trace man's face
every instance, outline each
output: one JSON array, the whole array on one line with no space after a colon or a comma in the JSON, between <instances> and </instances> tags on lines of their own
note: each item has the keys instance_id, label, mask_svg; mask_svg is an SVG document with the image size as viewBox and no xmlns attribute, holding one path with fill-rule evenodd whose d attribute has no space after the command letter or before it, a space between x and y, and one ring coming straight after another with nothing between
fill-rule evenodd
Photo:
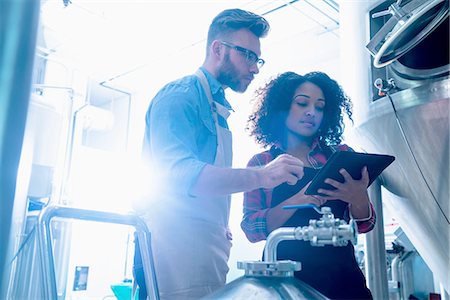
<instances>
[{"instance_id":1,"label":"man's face","mask_svg":"<svg viewBox=\"0 0 450 300\"><path fill-rule=\"evenodd\" d=\"M251 82L254 78L254 75L259 73L259 69L257 63L253 61L255 57L258 58L261 52L259 39L254 34L247 30L240 30L233 34L229 40L224 40L222 45L224 52L224 56L217 69L217 80L223 85L229 87L233 90L241 93L245 92Z\"/></svg>"}]
</instances>

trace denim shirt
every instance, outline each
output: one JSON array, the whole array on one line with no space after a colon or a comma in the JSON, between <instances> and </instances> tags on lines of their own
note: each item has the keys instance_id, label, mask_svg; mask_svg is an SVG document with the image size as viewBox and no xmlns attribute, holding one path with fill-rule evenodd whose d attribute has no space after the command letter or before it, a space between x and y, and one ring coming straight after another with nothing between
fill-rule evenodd
<instances>
[{"instance_id":1,"label":"denim shirt","mask_svg":"<svg viewBox=\"0 0 450 300\"><path fill-rule=\"evenodd\" d=\"M194 75L188 75L165 85L152 100L146 115L146 125L143 146L143 159L151 164L150 167L152 172L157 172L160 179L165 181L167 192L184 196L189 196L189 192L205 165L214 163L217 144L217 134L209 102L198 78ZM200 68L207 78L214 100L231 109L231 107L223 96L223 90L219 82L203 68Z\"/></svg>"}]
</instances>

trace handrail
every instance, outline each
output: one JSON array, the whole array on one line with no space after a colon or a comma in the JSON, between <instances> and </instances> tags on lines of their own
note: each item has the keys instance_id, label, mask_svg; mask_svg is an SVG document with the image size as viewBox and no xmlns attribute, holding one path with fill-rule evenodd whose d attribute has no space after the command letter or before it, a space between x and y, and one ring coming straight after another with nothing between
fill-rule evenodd
<instances>
[{"instance_id":1,"label":"handrail","mask_svg":"<svg viewBox=\"0 0 450 300\"><path fill-rule=\"evenodd\" d=\"M151 247L151 235L145 222L135 214L122 214L110 212L97 211L58 205L51 205L44 208L39 215L37 227L37 234L39 245L39 249L42 267L43 281L47 283L44 289L45 299L54 300L58 300L53 253L50 231L50 222L54 217L69 219L74 219L126 225L132 226L136 228L136 234L139 242L143 265L145 282L150 299L159 300L159 292L154 268L154 264Z\"/></svg>"}]
</instances>

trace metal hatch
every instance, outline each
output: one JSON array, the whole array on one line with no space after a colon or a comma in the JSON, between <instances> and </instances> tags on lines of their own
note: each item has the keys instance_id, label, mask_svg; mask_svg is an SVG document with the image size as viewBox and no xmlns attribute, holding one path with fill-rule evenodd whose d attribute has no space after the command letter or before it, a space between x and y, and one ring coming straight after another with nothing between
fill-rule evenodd
<instances>
[{"instance_id":1,"label":"metal hatch","mask_svg":"<svg viewBox=\"0 0 450 300\"><path fill-rule=\"evenodd\" d=\"M382 11L372 14L372 18L376 18L392 14L390 18L378 32L373 37L366 47L374 57L373 65L377 68L386 66L406 53L418 44L424 39L438 26L445 20L449 12L449 0L435 0L429 1L417 0L413 0L401 6L403 0L396 0L398 1L389 6L387 10Z\"/></svg>"}]
</instances>

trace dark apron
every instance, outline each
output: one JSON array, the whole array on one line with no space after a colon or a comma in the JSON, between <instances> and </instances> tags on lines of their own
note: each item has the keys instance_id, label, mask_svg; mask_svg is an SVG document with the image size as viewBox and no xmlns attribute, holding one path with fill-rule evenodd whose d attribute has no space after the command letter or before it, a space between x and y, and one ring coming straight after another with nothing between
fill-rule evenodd
<instances>
[{"instance_id":1,"label":"dark apron","mask_svg":"<svg viewBox=\"0 0 450 300\"><path fill-rule=\"evenodd\" d=\"M354 253L354 246L349 242L347 246L341 247L335 247L331 245L327 245L323 247L317 247L311 246L309 241L281 241L277 248L277 259L299 261L302 265L302 269L294 274L296 278L310 285L326 296L332 299L372 299L371 293L366 286L364 276L357 263ZM283 184L275 188L273 192L271 208L276 206L283 201L294 195L304 187L314 176L319 171L312 168L305 168L305 174L303 178L294 185ZM309 219L318 219L322 216L312 208L302 208L297 210L291 218L287 220L283 227L288 227L309 226ZM347 210L348 203L338 200L332 200L327 202L323 205L330 207L335 217L348 222L349 218Z\"/></svg>"}]
</instances>

